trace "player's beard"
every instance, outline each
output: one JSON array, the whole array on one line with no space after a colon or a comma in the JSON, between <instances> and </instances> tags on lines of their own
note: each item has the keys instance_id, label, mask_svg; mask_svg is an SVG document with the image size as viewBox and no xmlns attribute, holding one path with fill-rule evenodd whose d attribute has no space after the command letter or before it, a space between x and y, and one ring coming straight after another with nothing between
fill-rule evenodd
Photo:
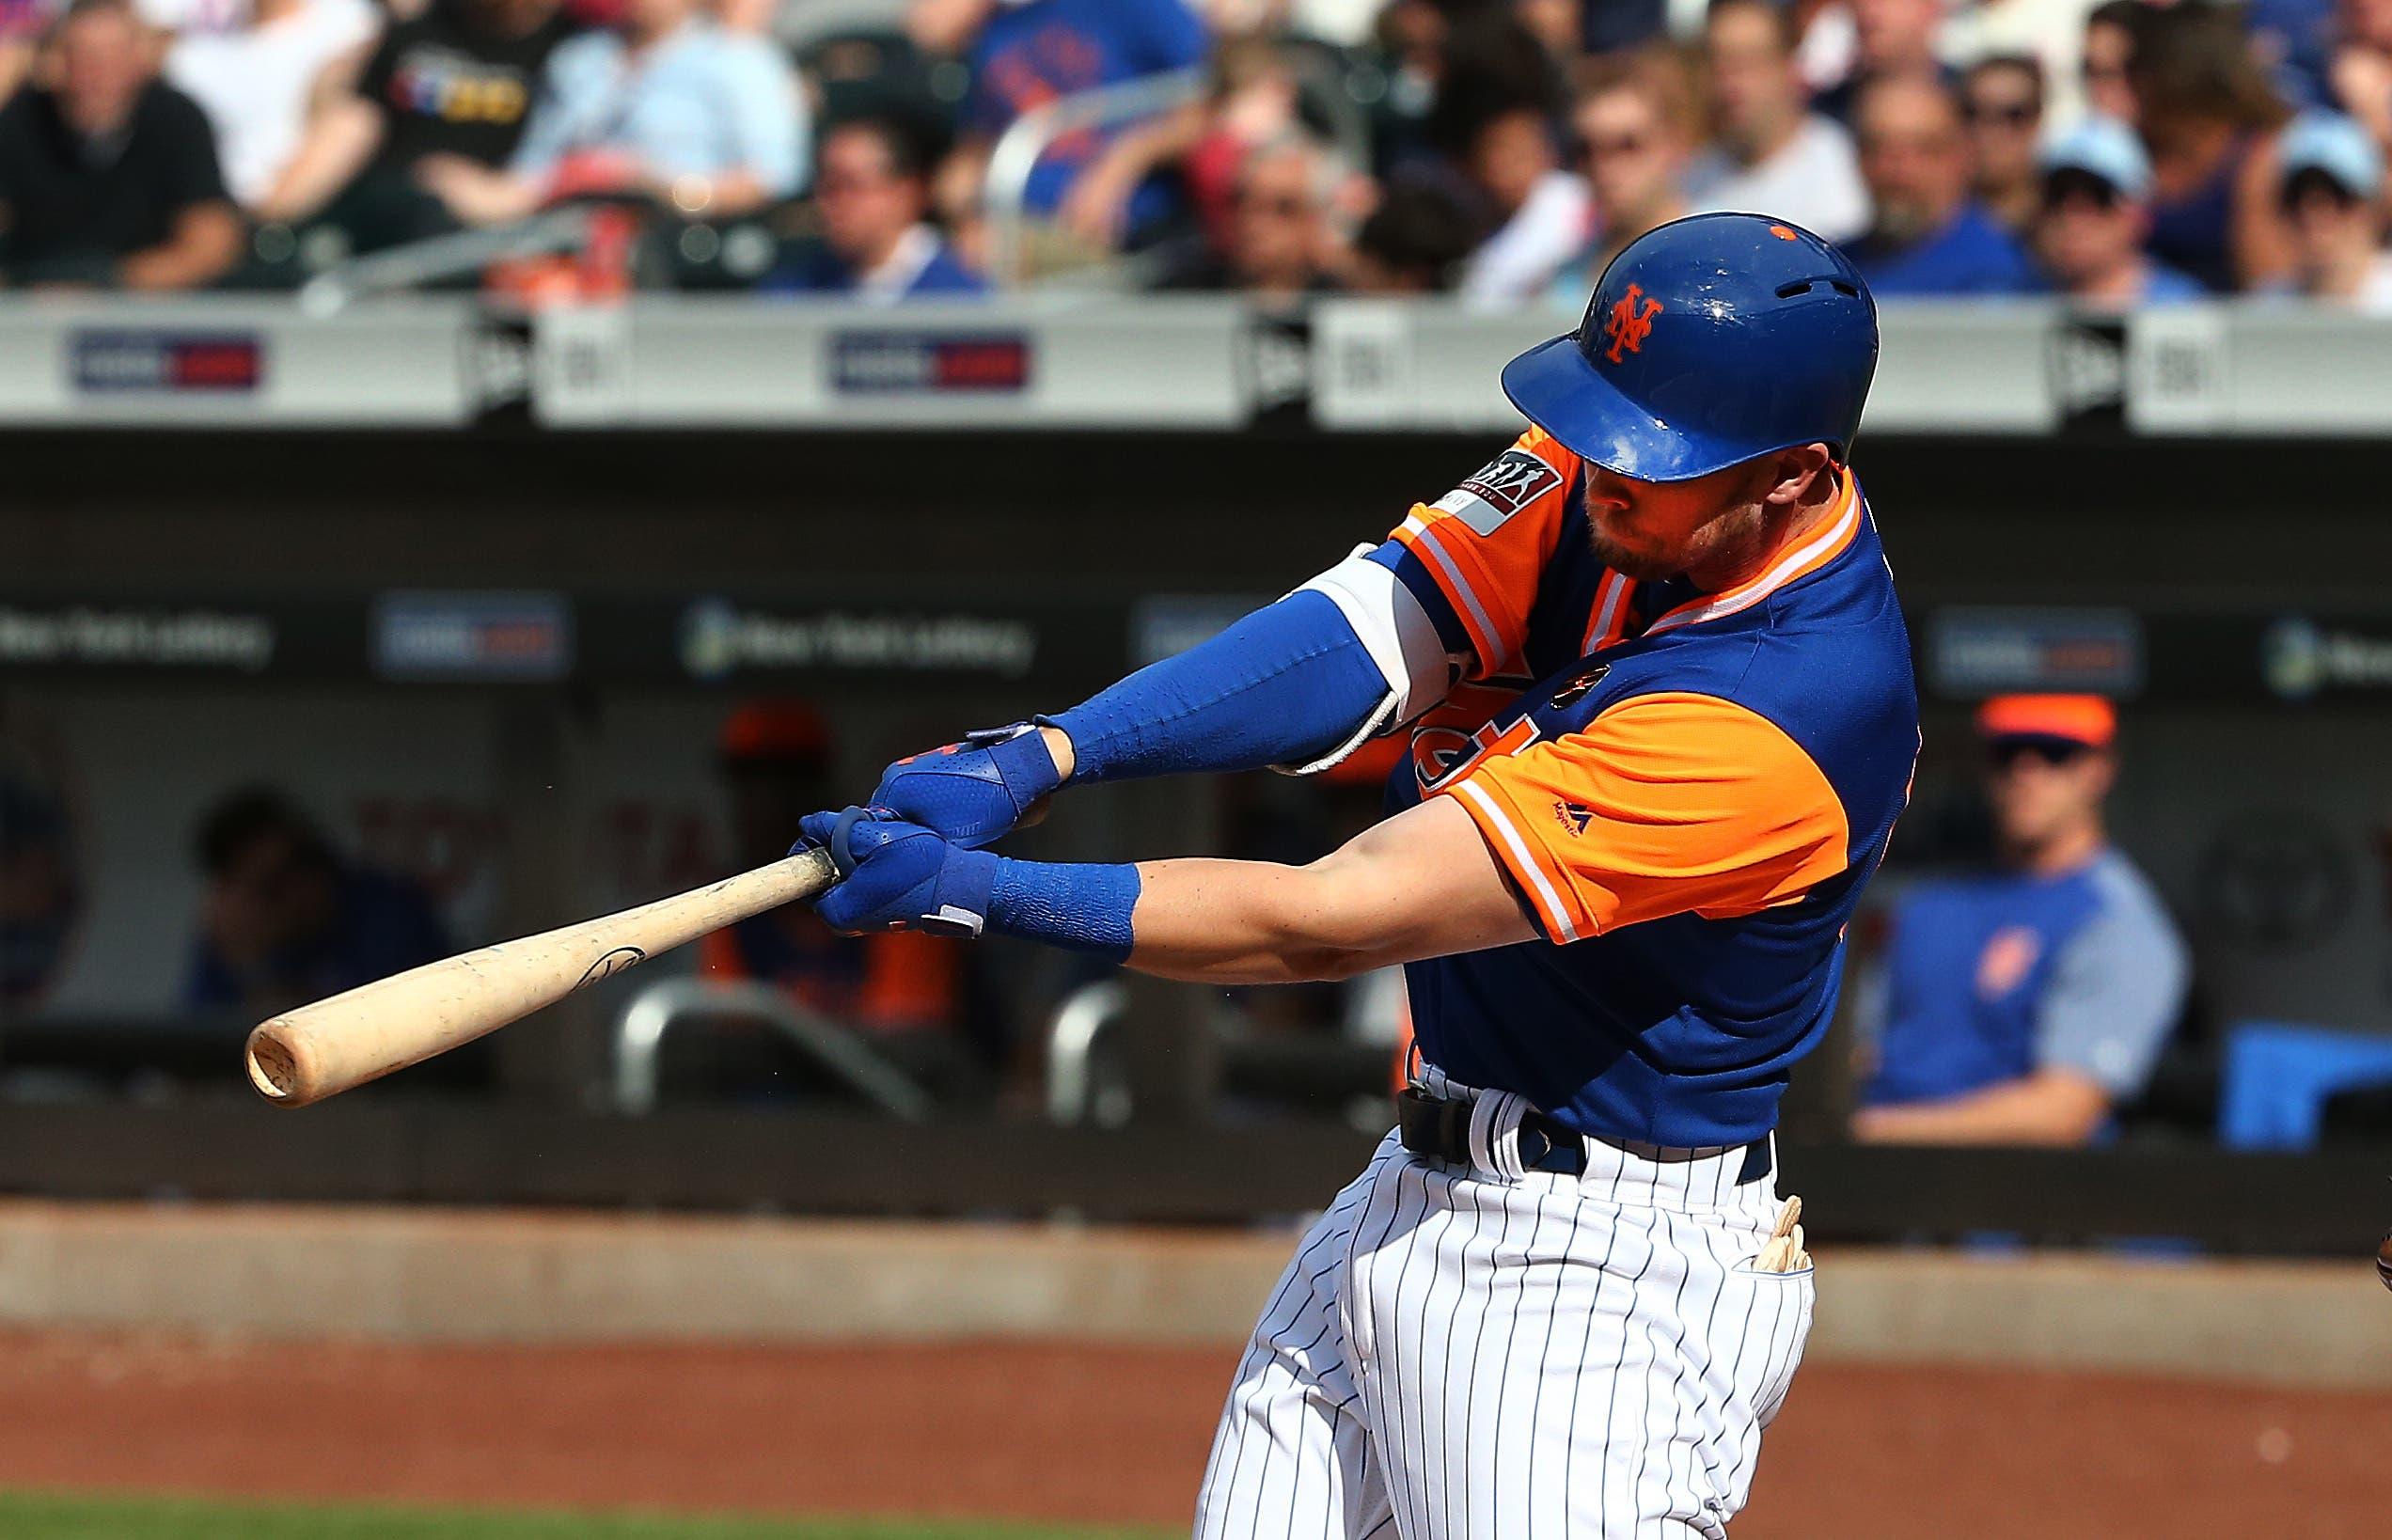
<instances>
[{"instance_id":1,"label":"player's beard","mask_svg":"<svg viewBox=\"0 0 2392 1540\"><path fill-rule=\"evenodd\" d=\"M1721 556L1765 537L1769 521L1765 507L1758 501L1740 501L1696 527L1680 550L1665 555L1630 547L1605 534L1593 519L1589 520L1589 542L1597 557L1608 567L1637 582L1664 581L1708 565Z\"/></svg>"}]
</instances>

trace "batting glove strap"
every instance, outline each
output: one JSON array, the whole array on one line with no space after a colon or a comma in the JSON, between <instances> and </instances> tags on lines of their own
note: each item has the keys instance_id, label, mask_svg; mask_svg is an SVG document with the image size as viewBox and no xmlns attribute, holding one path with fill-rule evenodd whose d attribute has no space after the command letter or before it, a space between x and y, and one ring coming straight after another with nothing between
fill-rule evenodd
<instances>
[{"instance_id":1,"label":"batting glove strap","mask_svg":"<svg viewBox=\"0 0 2392 1540\"><path fill-rule=\"evenodd\" d=\"M886 770L872 801L963 846L978 849L1010 831L1031 806L1057 789L1062 781L1053 759L1033 722L1018 722L1003 728L974 731L959 742L896 762Z\"/></svg>"}]
</instances>

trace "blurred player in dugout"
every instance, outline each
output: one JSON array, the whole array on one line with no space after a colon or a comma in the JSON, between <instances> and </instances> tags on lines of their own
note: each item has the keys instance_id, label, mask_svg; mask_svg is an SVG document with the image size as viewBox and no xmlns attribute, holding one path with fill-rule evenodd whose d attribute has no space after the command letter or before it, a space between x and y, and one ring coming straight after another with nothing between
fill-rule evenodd
<instances>
[{"instance_id":1,"label":"blurred player in dugout","mask_svg":"<svg viewBox=\"0 0 2392 1540\"><path fill-rule=\"evenodd\" d=\"M2136 1097L2182 1011L2190 974L2185 947L2148 879L2105 840L2102 807L2116 778L2116 711L2105 699L2083 696L2013 696L1989 699L1976 715L2000 869L1975 877L1919 884L1908 891L1894 916L1880 1001L1863 1011L1877 1017L1875 1071L1865 1077L1851 1131L1861 1140L1901 1143L2085 1144L2106 1130L2113 1108Z\"/></svg>"},{"instance_id":2,"label":"blurred player in dugout","mask_svg":"<svg viewBox=\"0 0 2392 1540\"><path fill-rule=\"evenodd\" d=\"M876 1047L935 1090L953 1089L978 1076L978 1057L956 1030L962 1012L962 966L956 943L917 932L887 932L853 938L837 935L806 905L788 905L709 934L700 942L700 966L708 979L761 981L783 991L810 1011L873 1037ZM718 744L718 763L727 793L736 859L752 866L779 859L788 848L787 830L806 812L833 799L834 745L823 715L802 701L775 701L743 704L725 720Z\"/></svg>"}]
</instances>

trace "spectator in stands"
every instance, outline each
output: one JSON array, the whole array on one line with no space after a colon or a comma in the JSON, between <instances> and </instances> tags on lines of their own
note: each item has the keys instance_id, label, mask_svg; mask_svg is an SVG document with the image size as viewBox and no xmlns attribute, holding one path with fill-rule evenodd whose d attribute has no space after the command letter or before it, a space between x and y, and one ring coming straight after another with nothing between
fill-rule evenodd
<instances>
[{"instance_id":1,"label":"spectator in stands","mask_svg":"<svg viewBox=\"0 0 2392 1540\"><path fill-rule=\"evenodd\" d=\"M377 12L368 0L254 0L244 24L230 31L185 35L176 39L165 55L165 78L203 106L215 131L220 162L228 190L243 208L256 211L270 196L300 149L317 84L335 66L343 76L352 71L380 29Z\"/></svg>"},{"instance_id":2,"label":"spectator in stands","mask_svg":"<svg viewBox=\"0 0 2392 1540\"><path fill-rule=\"evenodd\" d=\"M2280 155L2279 200L2290 228L2293 258L2290 279L2276 290L2377 315L2392 314L2392 256L2382 248L2381 192L2384 181L2384 159L2373 140L2354 119L2335 113L2310 112L2295 119L2284 134Z\"/></svg>"},{"instance_id":3,"label":"spectator in stands","mask_svg":"<svg viewBox=\"0 0 2392 1540\"><path fill-rule=\"evenodd\" d=\"M842 293L869 303L978 295L986 288L979 276L962 265L929 219L931 161L917 132L895 119L873 117L837 125L825 134L815 175L815 201L822 227L819 246L765 280L764 289L787 292Z\"/></svg>"},{"instance_id":4,"label":"spectator in stands","mask_svg":"<svg viewBox=\"0 0 2392 1540\"><path fill-rule=\"evenodd\" d=\"M1668 63L1659 57L1598 68L1581 91L1573 119L1578 155L1591 194L1597 228L1587 250L1557 276L1550 296L1566 308L1583 307L1603 268L1626 244L1657 226L1683 216L1688 211L1678 183L1691 152L1683 105L1674 98Z\"/></svg>"},{"instance_id":5,"label":"spectator in stands","mask_svg":"<svg viewBox=\"0 0 2392 1540\"><path fill-rule=\"evenodd\" d=\"M1942 58L1968 68L2000 57L2025 59L2034 64L2046 114L2054 123L2071 123L2083 113L2087 20L2099 0L1959 0L1947 18L1939 41ZM2131 6L2142 0L2124 0Z\"/></svg>"},{"instance_id":6,"label":"spectator in stands","mask_svg":"<svg viewBox=\"0 0 2392 1540\"><path fill-rule=\"evenodd\" d=\"M1471 248L1468 215L1442 187L1413 179L1391 184L1357 232L1346 287L1356 292L1381 295L1422 295L1450 290Z\"/></svg>"},{"instance_id":7,"label":"spectator in stands","mask_svg":"<svg viewBox=\"0 0 2392 1540\"><path fill-rule=\"evenodd\" d=\"M258 210L262 217L294 224L323 214L348 231L355 248L367 250L454 230L457 224L445 206L416 182L415 168L434 156L453 156L492 171L506 165L516 149L548 58L574 29L555 0L436 0L418 16L392 25L354 77L340 71L326 81L300 149Z\"/></svg>"},{"instance_id":8,"label":"spectator in stands","mask_svg":"<svg viewBox=\"0 0 2392 1540\"><path fill-rule=\"evenodd\" d=\"M725 29L700 12L697 0L628 0L619 27L574 37L555 49L517 149L506 171L496 173L459 153L427 154L417 163L417 176L463 223L480 225L522 218L548 202L578 196L645 196L686 217L720 220L746 215L802 192L807 169L808 110L787 62L772 43Z\"/></svg>"},{"instance_id":9,"label":"spectator in stands","mask_svg":"<svg viewBox=\"0 0 2392 1540\"><path fill-rule=\"evenodd\" d=\"M2276 205L2275 138L2288 115L2254 59L2233 11L2189 4L2146 14L2135 37L2128 72L2138 113L2135 123L2151 160L2151 227L2145 244L2154 257L2188 274L2215 292L2256 286L2282 275L2290 259Z\"/></svg>"},{"instance_id":10,"label":"spectator in stands","mask_svg":"<svg viewBox=\"0 0 2392 1540\"><path fill-rule=\"evenodd\" d=\"M2094 116L2052 144L2042 155L2042 202L2036 230L2036 250L2048 277L2059 291L2086 307L2112 310L2199 300L2206 292L2196 281L2149 257L2142 247L2149 221L2150 169L2139 141L2123 124Z\"/></svg>"},{"instance_id":11,"label":"spectator in stands","mask_svg":"<svg viewBox=\"0 0 2392 1540\"><path fill-rule=\"evenodd\" d=\"M1968 127L1975 196L1987 212L2013 233L2023 234L2032 225L2040 196L2037 152L2044 117L2043 75L2031 56L2013 55L1984 58L1969 69L1961 84L1961 102Z\"/></svg>"},{"instance_id":12,"label":"spectator in stands","mask_svg":"<svg viewBox=\"0 0 2392 1540\"><path fill-rule=\"evenodd\" d=\"M55 0L0 0L0 102L7 101L30 75L45 37L59 13Z\"/></svg>"},{"instance_id":13,"label":"spectator in stands","mask_svg":"<svg viewBox=\"0 0 2392 1540\"><path fill-rule=\"evenodd\" d=\"M758 980L782 989L810 1008L884 1038L943 1029L954 1026L961 972L959 948L952 941L907 931L848 938L832 932L807 905L790 904L712 933L700 944L700 967L709 978ZM798 701L770 701L741 706L726 719L720 735L718 765L729 794L736 861L752 864L776 859L787 851L789 820L834 796L833 756L829 731L817 711Z\"/></svg>"},{"instance_id":14,"label":"spectator in stands","mask_svg":"<svg viewBox=\"0 0 2392 1540\"><path fill-rule=\"evenodd\" d=\"M915 0L907 24L917 43L930 53L968 57L974 74L954 158L975 201L988 151L1018 117L1057 100L1148 76L1199 66L1210 42L1204 21L1186 0ZM1023 207L1039 224L1031 264L1041 269L1076 265L1106 254L1057 223L1069 192L1119 132L1092 129L1065 135L1048 148L1028 179ZM1130 197L1121 223L1132 244L1155 228L1173 208L1170 191L1159 179L1148 178Z\"/></svg>"},{"instance_id":15,"label":"spectator in stands","mask_svg":"<svg viewBox=\"0 0 2392 1540\"><path fill-rule=\"evenodd\" d=\"M56 31L55 82L22 91L0 111L0 216L5 216L5 263L9 281L16 284L183 291L203 287L223 275L239 257L244 241L240 220L225 194L208 118L190 99L155 79L149 39L127 0L78 0Z\"/></svg>"},{"instance_id":16,"label":"spectator in stands","mask_svg":"<svg viewBox=\"0 0 2392 1540\"><path fill-rule=\"evenodd\" d=\"M1173 170L1204 238L1215 251L1226 251L1232 240L1238 176L1251 149L1300 128L1299 84L1293 61L1272 35L1255 32L1224 37L1211 56L1211 84L1204 99L1124 128L1074 181L1056 216L1064 232L1094 249L1116 250L1129 233L1133 205L1153 178Z\"/></svg>"},{"instance_id":17,"label":"spectator in stands","mask_svg":"<svg viewBox=\"0 0 2392 1540\"><path fill-rule=\"evenodd\" d=\"M1765 0L1718 0L1707 14L1705 52L1712 99L1714 143L1696 156L1686 173L1686 192L1692 210L1763 212L1782 216L1831 241L1847 241L1865 231L1870 216L1867 196L1850 138L1837 123L1807 110L1805 88L1796 62L1793 14Z\"/></svg>"},{"instance_id":18,"label":"spectator in stands","mask_svg":"<svg viewBox=\"0 0 2392 1540\"><path fill-rule=\"evenodd\" d=\"M1916 74L1878 78L1864 87L1855 107L1859 149L1876 219L1868 234L1848 251L1879 297L1950 295L1992 296L2022 293L2040 287L2031 262L2018 240L1971 197L1968 145L1958 100L1935 76Z\"/></svg>"},{"instance_id":19,"label":"spectator in stands","mask_svg":"<svg viewBox=\"0 0 2392 1540\"><path fill-rule=\"evenodd\" d=\"M1957 84L1937 55L1938 39L1948 8L1946 0L1847 0L1854 37L1849 67L1838 84L1814 95L1813 108L1856 130L1855 112L1861 91L1873 81L1913 76Z\"/></svg>"},{"instance_id":20,"label":"spectator in stands","mask_svg":"<svg viewBox=\"0 0 2392 1540\"><path fill-rule=\"evenodd\" d=\"M2333 105L2331 61L2337 35L2337 0L2248 0L2242 8L2251 53L2280 99L2302 109Z\"/></svg>"},{"instance_id":21,"label":"spectator in stands","mask_svg":"<svg viewBox=\"0 0 2392 1540\"><path fill-rule=\"evenodd\" d=\"M1239 176L1231 244L1226 253L1216 255L1207 250L1185 265L1168 272L1159 286L1169 290L1234 290L1267 304L1283 304L1336 288L1335 275L1347 265L1333 213L1338 185L1345 173L1318 142L1293 132L1251 149Z\"/></svg>"},{"instance_id":22,"label":"spectator in stands","mask_svg":"<svg viewBox=\"0 0 2392 1540\"><path fill-rule=\"evenodd\" d=\"M2333 103L2366 127L2381 149L2392 155L2392 0L2339 0L2327 77Z\"/></svg>"},{"instance_id":23,"label":"spectator in stands","mask_svg":"<svg viewBox=\"0 0 2392 1540\"><path fill-rule=\"evenodd\" d=\"M2162 903L2136 867L2106 841L2101 808L2116 778L2114 709L2099 697L1999 697L1978 715L2002 871L1971 879L1918 885L1908 893L1894 917L1875 1065L1852 1124L1854 1137L1876 1142L2078 1145L2096 1138L2115 1107L2136 1096L2182 1010L2190 973L2186 951Z\"/></svg>"},{"instance_id":24,"label":"spectator in stands","mask_svg":"<svg viewBox=\"0 0 2392 1540\"><path fill-rule=\"evenodd\" d=\"M2084 35L2080 75L2085 112L2132 126L2137 121L2138 110L2129 73L2138 30L2148 6L2142 0L2105 0L2087 14Z\"/></svg>"},{"instance_id":25,"label":"spectator in stands","mask_svg":"<svg viewBox=\"0 0 2392 1540\"><path fill-rule=\"evenodd\" d=\"M183 1003L192 1010L262 1016L448 955L455 951L428 896L410 880L347 862L308 817L278 792L254 786L224 797L200 821L195 854L207 883L183 991Z\"/></svg>"},{"instance_id":26,"label":"spectator in stands","mask_svg":"<svg viewBox=\"0 0 2392 1540\"><path fill-rule=\"evenodd\" d=\"M1591 213L1584 183L1561 166L1554 122L1559 94L1551 62L1523 27L1501 12L1491 12L1470 26L1457 28L1449 42L1442 84L1430 121L1430 136L1480 210L1484 236L1465 265L1458 285L1463 299L1482 305L1509 304L1539 296L1586 242Z\"/></svg>"}]
</instances>

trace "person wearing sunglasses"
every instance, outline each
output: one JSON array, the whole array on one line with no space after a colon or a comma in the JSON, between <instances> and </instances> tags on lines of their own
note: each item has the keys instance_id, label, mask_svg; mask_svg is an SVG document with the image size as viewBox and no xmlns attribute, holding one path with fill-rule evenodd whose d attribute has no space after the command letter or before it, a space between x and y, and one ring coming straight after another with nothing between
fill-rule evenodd
<instances>
[{"instance_id":1,"label":"person wearing sunglasses","mask_svg":"<svg viewBox=\"0 0 2392 1540\"><path fill-rule=\"evenodd\" d=\"M1558 305L1577 306L1611 260L1634 239L1688 212L1679 181L1692 148L1685 120L1690 110L1677 98L1667 60L1648 55L1633 63L1599 68L1582 88L1570 120L1575 131L1577 165L1592 196L1597 226L1584 252L1555 277L1548 297Z\"/></svg>"},{"instance_id":2,"label":"person wearing sunglasses","mask_svg":"<svg viewBox=\"0 0 2392 1540\"><path fill-rule=\"evenodd\" d=\"M2092 696L2008 696L1987 700L1976 716L2000 866L1994 872L1912 886L1895 914L1886 958L1874 1072L1864 1084L1853 1137L1872 1142L2078 1145L2102 1131L2114 1108L2137 1094L2182 1011L2190 972L2186 948L2149 881L2106 840L2102 808L2117 777L2115 708Z\"/></svg>"},{"instance_id":3,"label":"person wearing sunglasses","mask_svg":"<svg viewBox=\"0 0 2392 1540\"><path fill-rule=\"evenodd\" d=\"M2090 117L2048 146L2040 158L2040 202L2035 232L2037 253L2054 290L2087 309L2117 310L2200 300L2206 292L2195 280L2150 258L2142 247L2149 227L2150 164L2133 132L2112 118Z\"/></svg>"},{"instance_id":4,"label":"person wearing sunglasses","mask_svg":"<svg viewBox=\"0 0 2392 1540\"><path fill-rule=\"evenodd\" d=\"M1960 88L1962 113L1966 122L1973 172L1972 189L1980 206L2006 228L2022 236L2031 228L2040 200L2037 149L2045 114L2044 74L2038 59L2024 55L2002 55L1980 59L1966 71Z\"/></svg>"},{"instance_id":5,"label":"person wearing sunglasses","mask_svg":"<svg viewBox=\"0 0 2392 1540\"><path fill-rule=\"evenodd\" d=\"M1931 73L1876 79L1862 88L1853 111L1861 159L1875 212L1871 232L1849 250L1879 296L1990 296L2025 294L2040 285L2021 243L1971 198L1968 143L1957 98Z\"/></svg>"},{"instance_id":6,"label":"person wearing sunglasses","mask_svg":"<svg viewBox=\"0 0 2392 1540\"><path fill-rule=\"evenodd\" d=\"M2384 174L2382 153L2365 129L2349 116L2321 111L2305 114L2287 128L2280 149L2278 200L2290 235L2294 262L2289 279L2271 292L2309 298L2373 314L2392 314L2392 256L2383 249L2382 193Z\"/></svg>"}]
</instances>

